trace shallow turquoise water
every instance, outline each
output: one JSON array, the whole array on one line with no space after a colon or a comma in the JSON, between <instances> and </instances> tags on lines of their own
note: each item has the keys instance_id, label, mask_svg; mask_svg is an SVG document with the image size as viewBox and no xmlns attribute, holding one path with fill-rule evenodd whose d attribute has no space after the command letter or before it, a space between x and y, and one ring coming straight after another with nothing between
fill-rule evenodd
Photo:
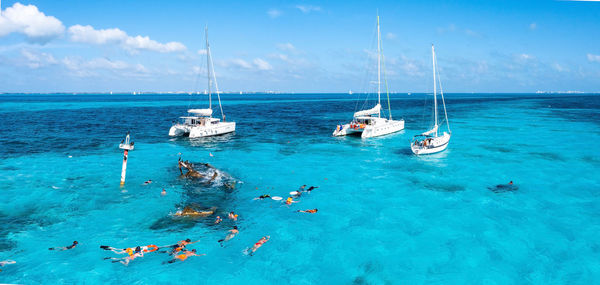
<instances>
[{"instance_id":1,"label":"shallow turquoise water","mask_svg":"<svg viewBox=\"0 0 600 285\"><path fill-rule=\"evenodd\" d=\"M406 119L406 130L398 134L367 140L330 137L336 124L350 119L355 103L348 95L278 95L237 95L224 98L227 117L239 123L235 134L205 140L171 139L166 135L172 120L180 116L189 104L188 97L171 95L126 96L88 95L74 96L0 95L0 188L0 260L12 259L18 263L0 268L0 283L216 283L373 284L470 283L474 284L555 283L596 283L600 278L600 146L600 96L475 95L449 95L447 104L453 135L447 152L425 157L412 156L409 147L410 138L427 127L428 113L424 115L423 95L393 96L394 117ZM101 259L112 254L99 248L99 244L121 247L150 244L167 245L189 237L201 241L191 246L207 256L190 258L182 263L162 265L170 256L155 252L124 266ZM218 207L219 215L232 210L239 214L240 234L221 248L217 242L233 224L229 219L216 226L209 219L177 220L169 216L189 203ZM239 183L234 191L224 191L220 180L215 183L192 182L178 177L177 154L193 162L208 162ZM137 148L130 153L126 187L118 188L122 155L117 146L126 131L130 129ZM251 198L264 194L283 196L304 184L320 186L289 207L273 200L255 201ZM267 234L272 238L250 258L241 252ZM497 193L487 188L513 180L520 188L515 192ZM75 239L81 243L76 249L61 252L47 251L48 247L69 245ZM299 214L294 210L319 208L318 214ZM164 198L159 193L164 186L168 193ZM155 182L146 186L141 185L150 178Z\"/></svg>"}]
</instances>

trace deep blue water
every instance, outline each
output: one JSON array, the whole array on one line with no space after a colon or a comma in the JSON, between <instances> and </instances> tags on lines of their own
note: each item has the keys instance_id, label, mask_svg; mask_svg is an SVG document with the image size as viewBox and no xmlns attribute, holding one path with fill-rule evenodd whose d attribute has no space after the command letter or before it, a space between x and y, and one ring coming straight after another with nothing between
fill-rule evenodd
<instances>
[{"instance_id":1,"label":"deep blue water","mask_svg":"<svg viewBox=\"0 0 600 285\"><path fill-rule=\"evenodd\" d=\"M366 140L353 137L332 138L336 124L350 120L356 103L354 94L275 94L223 95L223 106L228 119L237 122L236 134L206 139L168 138L168 127L189 107L204 107L186 95L78 95L0 94L0 259L18 262L1 268L0 283L213 283L378 284L450 283L495 284L533 283L537 284L562 283L592 284L600 281L600 146L600 97L596 95L482 94L449 94L446 100L453 136L446 152L426 157L413 156L409 148L410 138L429 127L428 95L392 95L393 117L406 119L406 130L397 134ZM150 244L165 245L187 238L201 241L191 246L207 256L189 258L186 262L163 265L170 257L163 253L151 253L126 266L101 259L112 254L99 248L100 244L121 247ZM218 242L234 224L230 219L214 226L214 216L204 219L175 219L171 214L189 204L216 207L218 216L232 210L239 214L239 235L221 247ZM209 162L223 174L213 182L179 179L178 154L193 162ZM320 187L290 206L272 200L254 201L261 193L282 196L304 184ZM130 153L126 186L119 188L122 152L116 147L129 129L137 148ZM266 234L272 238L252 256L243 255L242 251ZM512 180L519 186L517 191L497 192L489 189ZM47 251L48 247L69 245L75 239L81 244L68 252ZM300 214L295 210L318 208L317 214ZM225 182L238 181L234 191L222 186ZM145 186L141 184L150 178L155 182ZM163 187L169 194L160 196Z\"/></svg>"}]
</instances>

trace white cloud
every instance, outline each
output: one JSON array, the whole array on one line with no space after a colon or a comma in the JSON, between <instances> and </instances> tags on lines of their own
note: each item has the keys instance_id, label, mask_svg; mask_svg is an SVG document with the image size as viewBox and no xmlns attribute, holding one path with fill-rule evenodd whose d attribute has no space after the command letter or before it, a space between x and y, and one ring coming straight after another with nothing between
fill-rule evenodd
<instances>
[{"instance_id":1,"label":"white cloud","mask_svg":"<svg viewBox=\"0 0 600 285\"><path fill-rule=\"evenodd\" d=\"M537 25L534 21L534 23L532 23L529 25L529 29L531 30L535 30L537 29Z\"/></svg>"},{"instance_id":2,"label":"white cloud","mask_svg":"<svg viewBox=\"0 0 600 285\"><path fill-rule=\"evenodd\" d=\"M233 59L229 62L231 62L231 65L244 69L252 69L252 65L246 61L242 59Z\"/></svg>"},{"instance_id":3,"label":"white cloud","mask_svg":"<svg viewBox=\"0 0 600 285\"><path fill-rule=\"evenodd\" d=\"M295 7L304 13L309 13L314 11L316 12L321 11L321 7L317 6L307 5L298 5Z\"/></svg>"},{"instance_id":4,"label":"white cloud","mask_svg":"<svg viewBox=\"0 0 600 285\"><path fill-rule=\"evenodd\" d=\"M7 8L3 11L0 10L0 37L13 33L21 33L27 36L29 41L43 44L53 39L61 36L64 32L65 28L61 21L52 16L46 16L42 11L41 13L35 5L23 5L19 3L15 3L12 7Z\"/></svg>"},{"instance_id":5,"label":"white cloud","mask_svg":"<svg viewBox=\"0 0 600 285\"><path fill-rule=\"evenodd\" d=\"M454 32L456 30L456 26L453 24L451 24L447 27L441 27L437 29L438 33L442 34L450 32Z\"/></svg>"},{"instance_id":6,"label":"white cloud","mask_svg":"<svg viewBox=\"0 0 600 285\"><path fill-rule=\"evenodd\" d=\"M588 54L587 53L587 57L590 62L599 62L600 64L600 55Z\"/></svg>"},{"instance_id":7,"label":"white cloud","mask_svg":"<svg viewBox=\"0 0 600 285\"><path fill-rule=\"evenodd\" d=\"M68 32L69 32L71 41L76 42L101 45L106 44L117 44L125 49L133 52L141 50L145 50L159 52L163 53L178 52L186 50L186 46L179 42L160 43L156 41L152 40L148 37L138 36L133 37L128 35L123 31L117 28L107 29L95 29L91 26L74 25L74 26L69 27Z\"/></svg>"},{"instance_id":8,"label":"white cloud","mask_svg":"<svg viewBox=\"0 0 600 285\"><path fill-rule=\"evenodd\" d=\"M276 9L269 9L267 12L268 16L272 18L276 18L280 16L281 16L282 12Z\"/></svg>"},{"instance_id":9,"label":"white cloud","mask_svg":"<svg viewBox=\"0 0 600 285\"><path fill-rule=\"evenodd\" d=\"M568 72L569 70L569 69L557 63L553 63L555 64L552 64L552 68L557 71L560 72Z\"/></svg>"},{"instance_id":10,"label":"white cloud","mask_svg":"<svg viewBox=\"0 0 600 285\"><path fill-rule=\"evenodd\" d=\"M21 54L25 59L25 65L32 69L36 69L42 67L50 65L57 64L58 62L53 55L46 53L34 51L30 50L22 49Z\"/></svg>"},{"instance_id":11,"label":"white cloud","mask_svg":"<svg viewBox=\"0 0 600 285\"><path fill-rule=\"evenodd\" d=\"M534 59L534 56L527 54L519 54L515 56L518 61L526 61Z\"/></svg>"},{"instance_id":12,"label":"white cloud","mask_svg":"<svg viewBox=\"0 0 600 285\"><path fill-rule=\"evenodd\" d=\"M397 38L397 35L393 33L389 32L385 35L386 39L391 40L393 40Z\"/></svg>"},{"instance_id":13,"label":"white cloud","mask_svg":"<svg viewBox=\"0 0 600 285\"><path fill-rule=\"evenodd\" d=\"M286 51L291 52L296 50L295 46L290 43L279 43L278 45L277 43L277 48L283 51Z\"/></svg>"},{"instance_id":14,"label":"white cloud","mask_svg":"<svg viewBox=\"0 0 600 285\"><path fill-rule=\"evenodd\" d=\"M258 70L271 70L272 68L272 66L266 61L260 58L257 58L253 60L254 65L255 65Z\"/></svg>"},{"instance_id":15,"label":"white cloud","mask_svg":"<svg viewBox=\"0 0 600 285\"><path fill-rule=\"evenodd\" d=\"M232 67L238 69L248 70L253 71L264 71L273 69L272 65L263 59L259 58L255 58L251 63L243 59L238 58L232 59L219 63L226 68L230 68Z\"/></svg>"},{"instance_id":16,"label":"white cloud","mask_svg":"<svg viewBox=\"0 0 600 285\"><path fill-rule=\"evenodd\" d=\"M465 32L466 35L469 36L477 38L481 37L482 36L478 33L472 30L468 29L466 29Z\"/></svg>"},{"instance_id":17,"label":"white cloud","mask_svg":"<svg viewBox=\"0 0 600 285\"><path fill-rule=\"evenodd\" d=\"M113 60L106 58L96 58L86 61L79 57L69 56L62 59L61 63L69 70L73 72L74 75L82 77L86 77L98 75L98 70L105 70L117 73L120 75L135 76L147 74L149 71L143 64L130 64L126 62L118 60Z\"/></svg>"}]
</instances>

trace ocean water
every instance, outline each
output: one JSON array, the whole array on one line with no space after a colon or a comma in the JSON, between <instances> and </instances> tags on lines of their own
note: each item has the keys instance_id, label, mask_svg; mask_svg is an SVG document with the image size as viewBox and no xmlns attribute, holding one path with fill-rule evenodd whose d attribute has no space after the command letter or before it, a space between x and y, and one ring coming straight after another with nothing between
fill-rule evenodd
<instances>
[{"instance_id":1,"label":"ocean water","mask_svg":"<svg viewBox=\"0 0 600 285\"><path fill-rule=\"evenodd\" d=\"M331 138L335 125L350 120L356 104L353 95L334 94L223 95L226 118L237 122L236 134L204 139L169 138L167 134L172 122L189 107L200 107L186 95L4 95L0 97L0 260L16 260L16 264L1 266L0 283L172 284L271 284L278 283L309 284L593 284L600 280L600 121L600 97L596 95L545 96L533 94L447 94L447 106L453 137L446 152L417 158L409 150L410 138L429 127L429 97L422 94L392 96L393 117L406 119L406 130L396 134L365 140L354 137ZM206 255L167 265L168 254L154 252L125 266L102 259L116 254L99 249L100 244L122 248L147 244L168 245L186 238L201 241L189 246ZM227 219L215 226L214 217L194 219L175 219L171 214L189 204L216 208L218 216L234 210L238 215L239 234L221 248L219 241L235 223ZM206 162L216 167L221 175L214 181L180 179L177 161L180 152L183 159L198 163ZM252 198L265 194L284 197L304 184L320 187L290 206L271 200L256 201ZM126 187L119 188L122 152L116 147L129 129L136 148L129 154ZM265 235L272 238L251 257L242 252ZM518 187L517 191L495 192L494 186L513 180ZM69 251L48 251L49 247L70 245L74 239L81 244ZM296 213L296 209L319 208L316 214ZM223 187L224 181L237 181L234 191ZM142 185L148 178L154 183ZM163 187L168 195L159 195Z\"/></svg>"}]
</instances>

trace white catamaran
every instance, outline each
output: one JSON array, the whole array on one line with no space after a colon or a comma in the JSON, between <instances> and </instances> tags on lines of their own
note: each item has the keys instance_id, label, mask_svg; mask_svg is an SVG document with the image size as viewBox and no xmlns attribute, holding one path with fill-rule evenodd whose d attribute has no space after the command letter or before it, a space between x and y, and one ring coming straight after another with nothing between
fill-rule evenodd
<instances>
[{"instance_id":1,"label":"white catamaran","mask_svg":"<svg viewBox=\"0 0 600 285\"><path fill-rule=\"evenodd\" d=\"M432 44L433 79L434 83L433 91L434 99L434 123L433 128L428 131L414 137L411 143L412 152L417 155L426 154L430 154L440 152L446 149L449 143L451 137L451 133L445 104L441 82L438 74L436 83L436 73L437 61L435 55L434 47ZM445 121L448 131L439 136L438 130L439 127L438 120L437 100L436 95L437 91L436 89L437 83L439 83L440 89L440 93L442 100L445 117Z\"/></svg>"},{"instance_id":2,"label":"white catamaran","mask_svg":"<svg viewBox=\"0 0 600 285\"><path fill-rule=\"evenodd\" d=\"M236 126L236 122L226 122L221 103L218 86L214 70L208 38L208 32L206 28L206 41L207 63L208 90L209 104L209 108L205 109L191 109L187 110L188 116L179 117L183 122L175 124L170 128L169 133L170 136L183 136L187 135L191 138L203 137L219 135L234 132ZM213 79L215 87L222 119L212 117L213 112L212 107L212 95L211 90Z\"/></svg>"},{"instance_id":3,"label":"white catamaran","mask_svg":"<svg viewBox=\"0 0 600 285\"><path fill-rule=\"evenodd\" d=\"M378 98L378 102L373 108L365 110L361 110L354 113L353 119L350 123L342 125L338 125L333 133L333 136L341 136L353 134L359 134L363 138L367 138L380 136L400 131L404 129L404 120L392 120L391 107L389 99L389 93L386 89L388 100L389 118L381 117L381 67L382 53L380 31L379 20L379 16L377 16L377 43L378 55L377 59L378 65L377 80L378 88L377 92Z\"/></svg>"}]
</instances>

